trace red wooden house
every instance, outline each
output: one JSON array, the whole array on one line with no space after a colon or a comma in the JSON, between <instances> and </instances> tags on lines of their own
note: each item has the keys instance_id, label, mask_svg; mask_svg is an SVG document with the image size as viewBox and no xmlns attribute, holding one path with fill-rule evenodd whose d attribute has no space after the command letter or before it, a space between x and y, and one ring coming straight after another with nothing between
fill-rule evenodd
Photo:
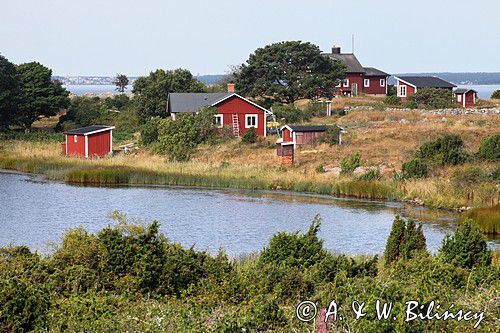
<instances>
[{"instance_id":1,"label":"red wooden house","mask_svg":"<svg viewBox=\"0 0 500 333\"><path fill-rule=\"evenodd\" d=\"M454 91L454 92L456 103L460 106L464 108L474 108L475 106L476 99L477 93L476 91L472 89L463 88L459 88Z\"/></svg>"},{"instance_id":2,"label":"red wooden house","mask_svg":"<svg viewBox=\"0 0 500 333\"><path fill-rule=\"evenodd\" d=\"M67 156L84 157L86 158L91 157L102 157L112 153L112 130L116 127L110 126L103 126L93 125L65 132L65 143L62 144L63 153Z\"/></svg>"},{"instance_id":3,"label":"red wooden house","mask_svg":"<svg viewBox=\"0 0 500 333\"><path fill-rule=\"evenodd\" d=\"M267 135L266 131L267 117L273 113L255 103L235 93L233 85L228 85L228 93L173 93L169 94L168 103L168 112L174 120L179 115L185 113L196 113L202 108L206 106L212 106L217 108L218 112L214 120L219 128L226 126L230 127L235 136L239 136L246 132L249 128L253 127L256 129L257 135L265 137Z\"/></svg>"},{"instance_id":4,"label":"red wooden house","mask_svg":"<svg viewBox=\"0 0 500 333\"><path fill-rule=\"evenodd\" d=\"M419 88L432 88L445 89L449 91L451 96L454 87L457 87L451 83L437 77L431 76L400 76L395 78L397 81L397 95L401 101L406 101L408 97L412 96L417 92Z\"/></svg>"},{"instance_id":5,"label":"red wooden house","mask_svg":"<svg viewBox=\"0 0 500 333\"><path fill-rule=\"evenodd\" d=\"M339 61L347 67L346 72L346 76L342 83L338 87L338 94L353 96L361 94L380 96L387 96L387 79L390 75L373 67L363 67L354 54L350 53L341 53L341 47L333 46L331 53L324 53L324 55L328 56L336 61Z\"/></svg>"}]
</instances>

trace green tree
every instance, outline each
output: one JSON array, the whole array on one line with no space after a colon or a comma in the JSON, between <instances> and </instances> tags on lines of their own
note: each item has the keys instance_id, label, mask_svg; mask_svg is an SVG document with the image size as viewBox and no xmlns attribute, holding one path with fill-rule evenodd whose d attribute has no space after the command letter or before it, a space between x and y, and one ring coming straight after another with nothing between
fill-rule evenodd
<instances>
[{"instance_id":1,"label":"green tree","mask_svg":"<svg viewBox=\"0 0 500 333\"><path fill-rule=\"evenodd\" d=\"M457 165L463 163L467 160L468 156L465 150L463 142L459 135L448 134L440 137L435 140L424 143L417 152L417 157L443 166L446 165Z\"/></svg>"},{"instance_id":2,"label":"green tree","mask_svg":"<svg viewBox=\"0 0 500 333\"><path fill-rule=\"evenodd\" d=\"M449 90L445 89L433 88L421 88L414 94L408 98L408 104L414 106L422 108L453 108L458 107L453 99L452 94Z\"/></svg>"},{"instance_id":3,"label":"green tree","mask_svg":"<svg viewBox=\"0 0 500 333\"><path fill-rule=\"evenodd\" d=\"M121 93L124 93L128 84L129 84L129 80L127 76L123 74L117 74L114 81L115 87L116 85L116 90Z\"/></svg>"},{"instance_id":4,"label":"green tree","mask_svg":"<svg viewBox=\"0 0 500 333\"><path fill-rule=\"evenodd\" d=\"M495 161L500 160L500 134L495 134L487 137L482 140L477 155L480 159L491 161Z\"/></svg>"},{"instance_id":5,"label":"green tree","mask_svg":"<svg viewBox=\"0 0 500 333\"><path fill-rule=\"evenodd\" d=\"M361 154L362 153L358 152L352 155L344 156L341 161L341 174L346 175L352 174L360 165L361 167Z\"/></svg>"},{"instance_id":6,"label":"green tree","mask_svg":"<svg viewBox=\"0 0 500 333\"><path fill-rule=\"evenodd\" d=\"M36 120L43 116L54 116L60 109L68 107L70 102L68 97L69 92L64 89L59 81L52 81L52 71L48 68L37 62L24 63L17 67L17 76L20 86L20 90L18 107L18 111L15 118L17 124L22 125L27 132Z\"/></svg>"},{"instance_id":7,"label":"green tree","mask_svg":"<svg viewBox=\"0 0 500 333\"><path fill-rule=\"evenodd\" d=\"M271 97L275 102L290 103L302 98L331 97L335 87L345 75L345 68L342 64L322 55L319 47L308 42L294 41L288 41L273 44L257 49L235 75L237 90L245 95L255 97Z\"/></svg>"},{"instance_id":8,"label":"green tree","mask_svg":"<svg viewBox=\"0 0 500 333\"><path fill-rule=\"evenodd\" d=\"M497 90L493 92L491 96L491 99L500 99L500 90Z\"/></svg>"},{"instance_id":9,"label":"green tree","mask_svg":"<svg viewBox=\"0 0 500 333\"><path fill-rule=\"evenodd\" d=\"M409 259L413 257L415 253L425 251L426 247L426 240L422 230L421 224L418 224L412 219L405 220L397 215L394 220L390 234L388 238L384 255L386 264L390 264L400 259Z\"/></svg>"},{"instance_id":10,"label":"green tree","mask_svg":"<svg viewBox=\"0 0 500 333\"><path fill-rule=\"evenodd\" d=\"M161 69L158 69L147 76L138 78L134 83L133 89L134 97L136 104L139 120L143 124L152 117L158 116L163 118L167 116L167 106L168 94L172 92L182 93L193 92L201 92L205 91L205 87L203 83L199 82L188 70L180 69L166 71Z\"/></svg>"},{"instance_id":11,"label":"green tree","mask_svg":"<svg viewBox=\"0 0 500 333\"><path fill-rule=\"evenodd\" d=\"M4 57L0 55L0 130L7 127L12 121L13 117L16 112L17 104L16 96L18 95L18 83L16 75L16 70L15 65L10 62Z\"/></svg>"},{"instance_id":12,"label":"green tree","mask_svg":"<svg viewBox=\"0 0 500 333\"><path fill-rule=\"evenodd\" d=\"M470 221L465 221L463 225L456 231L454 235L447 235L443 241L443 245L439 251L442 259L446 262L458 266L466 268L471 268L475 266L489 266L492 261L492 255L482 234L478 227Z\"/></svg>"}]
</instances>

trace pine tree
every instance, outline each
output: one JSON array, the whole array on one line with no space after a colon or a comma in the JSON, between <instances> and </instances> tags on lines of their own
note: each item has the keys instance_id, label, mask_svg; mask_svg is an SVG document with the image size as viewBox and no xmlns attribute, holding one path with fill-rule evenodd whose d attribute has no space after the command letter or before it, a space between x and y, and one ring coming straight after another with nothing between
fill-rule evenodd
<instances>
[{"instance_id":1,"label":"pine tree","mask_svg":"<svg viewBox=\"0 0 500 333\"><path fill-rule=\"evenodd\" d=\"M426 240L422 230L422 224L417 225L416 221L412 219L405 220L398 216L397 215L392 225L392 229L388 239L385 251L385 261L387 265L400 259L411 259L415 253L425 251L426 247Z\"/></svg>"}]
</instances>

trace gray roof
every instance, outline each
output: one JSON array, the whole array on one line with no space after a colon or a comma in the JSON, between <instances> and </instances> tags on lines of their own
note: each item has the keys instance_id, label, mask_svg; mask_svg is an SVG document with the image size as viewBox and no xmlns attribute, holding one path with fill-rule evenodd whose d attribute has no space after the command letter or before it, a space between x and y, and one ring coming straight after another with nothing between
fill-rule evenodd
<instances>
[{"instance_id":1,"label":"gray roof","mask_svg":"<svg viewBox=\"0 0 500 333\"><path fill-rule=\"evenodd\" d=\"M375 68L371 67L365 67L365 75L368 76L390 76L389 74Z\"/></svg>"},{"instance_id":2,"label":"gray roof","mask_svg":"<svg viewBox=\"0 0 500 333\"><path fill-rule=\"evenodd\" d=\"M289 125L290 129L291 127L293 131L298 132L322 132L326 131L327 127L327 125Z\"/></svg>"},{"instance_id":3,"label":"gray roof","mask_svg":"<svg viewBox=\"0 0 500 333\"><path fill-rule=\"evenodd\" d=\"M398 76L396 77L411 84L419 88L453 88L457 86L453 84L437 77L431 76Z\"/></svg>"},{"instance_id":4,"label":"gray roof","mask_svg":"<svg viewBox=\"0 0 500 333\"><path fill-rule=\"evenodd\" d=\"M470 92L468 91L476 92L475 90L466 88L456 88L458 89L454 90L454 93L461 93L459 94Z\"/></svg>"},{"instance_id":5,"label":"gray roof","mask_svg":"<svg viewBox=\"0 0 500 333\"><path fill-rule=\"evenodd\" d=\"M73 135L84 135L92 132L104 130L108 129L110 130L114 128L115 127L109 126L96 125L92 125L90 126L84 127L64 132L64 134Z\"/></svg>"},{"instance_id":6,"label":"gray roof","mask_svg":"<svg viewBox=\"0 0 500 333\"><path fill-rule=\"evenodd\" d=\"M342 62L343 64L347 66L347 68L346 72L349 73L363 73L366 71L365 70L354 54L346 53L326 53L323 55L326 55L330 57L335 60Z\"/></svg>"},{"instance_id":7,"label":"gray roof","mask_svg":"<svg viewBox=\"0 0 500 333\"><path fill-rule=\"evenodd\" d=\"M168 106L169 112L174 113L179 113L184 112L195 113L199 110L205 106L211 105L235 93L225 93L170 93L168 100Z\"/></svg>"}]
</instances>

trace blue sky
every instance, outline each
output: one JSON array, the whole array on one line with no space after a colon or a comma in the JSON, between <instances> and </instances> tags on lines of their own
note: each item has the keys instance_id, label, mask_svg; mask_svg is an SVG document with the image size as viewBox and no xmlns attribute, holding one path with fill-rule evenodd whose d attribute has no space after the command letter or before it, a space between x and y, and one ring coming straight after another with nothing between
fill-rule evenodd
<instances>
[{"instance_id":1,"label":"blue sky","mask_svg":"<svg viewBox=\"0 0 500 333\"><path fill-rule=\"evenodd\" d=\"M146 74L157 68L187 68L195 74L216 74L228 72L229 66L243 63L255 49L270 43L287 40L300 40L313 42L326 52L333 43L341 45L345 51L351 51L351 35L355 34L355 52L363 65L377 67L388 72L500 71L500 0L418 0L414 1L374 0L327 1L263 0L244 1L194 0L173 1L149 0L135 1L119 0L3 0L0 15L0 53L16 63L36 60L52 68L57 75L113 75L118 72L133 76Z\"/></svg>"}]
</instances>

